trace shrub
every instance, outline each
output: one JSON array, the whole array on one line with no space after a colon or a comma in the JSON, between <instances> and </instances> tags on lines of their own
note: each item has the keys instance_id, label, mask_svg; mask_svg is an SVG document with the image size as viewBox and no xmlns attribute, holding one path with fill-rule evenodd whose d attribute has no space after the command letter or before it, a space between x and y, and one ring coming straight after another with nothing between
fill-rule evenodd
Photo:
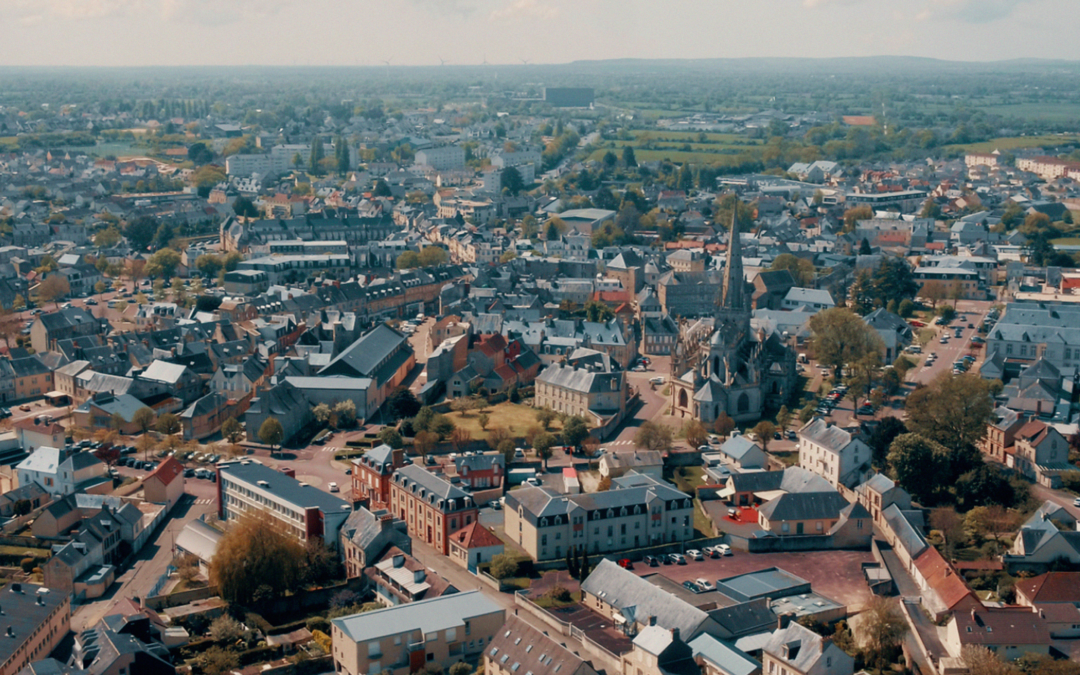
<instances>
[{"instance_id":1,"label":"shrub","mask_svg":"<svg viewBox=\"0 0 1080 675\"><path fill-rule=\"evenodd\" d=\"M21 560L20 565L23 571L28 574L32 573L36 565L36 560L31 557L26 557Z\"/></svg>"},{"instance_id":2,"label":"shrub","mask_svg":"<svg viewBox=\"0 0 1080 675\"><path fill-rule=\"evenodd\" d=\"M329 621L322 617L310 617L305 623L306 628L314 634L316 631L320 631L324 633L329 633L331 629L331 625Z\"/></svg>"},{"instance_id":3,"label":"shrub","mask_svg":"<svg viewBox=\"0 0 1080 675\"><path fill-rule=\"evenodd\" d=\"M545 595L552 601L561 602L569 602L572 598L569 590L561 586L555 586L548 590Z\"/></svg>"},{"instance_id":4,"label":"shrub","mask_svg":"<svg viewBox=\"0 0 1080 675\"><path fill-rule=\"evenodd\" d=\"M512 557L505 554L500 554L493 557L490 568L491 576L498 580L506 579L515 576L518 571L518 562Z\"/></svg>"},{"instance_id":5,"label":"shrub","mask_svg":"<svg viewBox=\"0 0 1080 675\"><path fill-rule=\"evenodd\" d=\"M216 642L233 643L243 634L243 627L237 620L226 614L217 618L211 623L209 631L211 638Z\"/></svg>"}]
</instances>

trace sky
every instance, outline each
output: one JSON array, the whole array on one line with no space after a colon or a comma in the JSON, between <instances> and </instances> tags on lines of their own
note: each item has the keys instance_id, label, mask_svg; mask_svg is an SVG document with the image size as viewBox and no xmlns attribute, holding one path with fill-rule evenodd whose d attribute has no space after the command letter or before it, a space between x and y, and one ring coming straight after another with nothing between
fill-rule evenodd
<instances>
[{"instance_id":1,"label":"sky","mask_svg":"<svg viewBox=\"0 0 1080 675\"><path fill-rule=\"evenodd\" d=\"M40 65L119 66L176 65L380 65L388 59L393 65L471 64L561 63L585 59L648 58L825 57L884 55L905 55L969 61L1038 58L1080 60L1080 41L1074 38L1080 22L1080 1L1063 0L0 0L0 24L6 28L0 43L0 66Z\"/></svg>"}]
</instances>

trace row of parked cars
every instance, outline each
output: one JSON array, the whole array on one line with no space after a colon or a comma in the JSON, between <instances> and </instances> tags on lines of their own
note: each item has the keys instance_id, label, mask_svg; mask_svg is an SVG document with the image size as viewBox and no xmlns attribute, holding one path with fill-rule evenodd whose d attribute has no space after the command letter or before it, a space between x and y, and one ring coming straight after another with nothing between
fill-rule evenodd
<instances>
[{"instance_id":1,"label":"row of parked cars","mask_svg":"<svg viewBox=\"0 0 1080 675\"><path fill-rule=\"evenodd\" d=\"M848 390L847 386L843 385L838 385L832 389L828 395L821 400L815 412L819 415L827 415L831 413L832 409L839 405Z\"/></svg>"},{"instance_id":2,"label":"row of parked cars","mask_svg":"<svg viewBox=\"0 0 1080 675\"><path fill-rule=\"evenodd\" d=\"M659 555L646 555L643 560L647 566L654 567L664 564L686 565L688 561L700 561L706 558L719 558L732 555L732 550L728 544L720 544L715 546L707 546L700 550L694 549L687 550L685 554L674 553Z\"/></svg>"}]
</instances>

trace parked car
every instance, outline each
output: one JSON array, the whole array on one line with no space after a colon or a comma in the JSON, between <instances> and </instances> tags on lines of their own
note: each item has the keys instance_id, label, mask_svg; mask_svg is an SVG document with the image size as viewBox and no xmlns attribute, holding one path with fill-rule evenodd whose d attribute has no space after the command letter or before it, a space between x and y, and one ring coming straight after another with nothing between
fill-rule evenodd
<instances>
[{"instance_id":1,"label":"parked car","mask_svg":"<svg viewBox=\"0 0 1080 675\"><path fill-rule=\"evenodd\" d=\"M335 493L339 492L339 487L337 483L335 482L330 482L329 485L329 490L331 493Z\"/></svg>"},{"instance_id":2,"label":"parked car","mask_svg":"<svg viewBox=\"0 0 1080 675\"><path fill-rule=\"evenodd\" d=\"M683 586L688 590L696 594L702 592L702 590L695 581L688 580L683 582Z\"/></svg>"},{"instance_id":3,"label":"parked car","mask_svg":"<svg viewBox=\"0 0 1080 675\"><path fill-rule=\"evenodd\" d=\"M194 469L189 468L185 468L183 472L183 476L187 478L194 477L195 473Z\"/></svg>"},{"instance_id":4,"label":"parked car","mask_svg":"<svg viewBox=\"0 0 1080 675\"><path fill-rule=\"evenodd\" d=\"M695 549L687 550L685 555L690 559L697 561L703 560L705 555L699 550Z\"/></svg>"},{"instance_id":5,"label":"parked car","mask_svg":"<svg viewBox=\"0 0 1080 675\"><path fill-rule=\"evenodd\" d=\"M650 378L649 383L656 385L663 385L665 381L665 378L661 376Z\"/></svg>"},{"instance_id":6,"label":"parked car","mask_svg":"<svg viewBox=\"0 0 1080 675\"><path fill-rule=\"evenodd\" d=\"M684 555L677 553L670 553L669 556L669 560L674 564L680 565L684 565L688 562Z\"/></svg>"},{"instance_id":7,"label":"parked car","mask_svg":"<svg viewBox=\"0 0 1080 675\"><path fill-rule=\"evenodd\" d=\"M633 570L633 562L626 558L618 560L618 565L623 568L629 570Z\"/></svg>"},{"instance_id":8,"label":"parked car","mask_svg":"<svg viewBox=\"0 0 1080 675\"><path fill-rule=\"evenodd\" d=\"M723 556L728 556L732 555L732 551L731 547L727 544L719 544L714 548Z\"/></svg>"},{"instance_id":9,"label":"parked car","mask_svg":"<svg viewBox=\"0 0 1080 675\"><path fill-rule=\"evenodd\" d=\"M498 500L494 500L489 503L490 508L496 511L502 510L502 503Z\"/></svg>"},{"instance_id":10,"label":"parked car","mask_svg":"<svg viewBox=\"0 0 1080 675\"><path fill-rule=\"evenodd\" d=\"M656 556L650 555L645 555L644 558L644 562L647 566L651 567L655 567L659 566L659 560Z\"/></svg>"},{"instance_id":11,"label":"parked car","mask_svg":"<svg viewBox=\"0 0 1080 675\"><path fill-rule=\"evenodd\" d=\"M699 578L694 581L703 591L708 591L715 590L713 586L707 579Z\"/></svg>"}]
</instances>

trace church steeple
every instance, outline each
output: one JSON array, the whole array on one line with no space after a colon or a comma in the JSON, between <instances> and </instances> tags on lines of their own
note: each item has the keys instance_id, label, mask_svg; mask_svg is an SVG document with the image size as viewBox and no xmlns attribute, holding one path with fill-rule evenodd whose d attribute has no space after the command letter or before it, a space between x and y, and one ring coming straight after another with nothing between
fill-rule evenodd
<instances>
[{"instance_id":1,"label":"church steeple","mask_svg":"<svg viewBox=\"0 0 1080 675\"><path fill-rule=\"evenodd\" d=\"M737 196L733 204L732 220L726 257L726 263L719 307L724 310L746 311L749 304L746 297L746 283L742 263L741 244L738 219L738 208L740 203Z\"/></svg>"}]
</instances>

